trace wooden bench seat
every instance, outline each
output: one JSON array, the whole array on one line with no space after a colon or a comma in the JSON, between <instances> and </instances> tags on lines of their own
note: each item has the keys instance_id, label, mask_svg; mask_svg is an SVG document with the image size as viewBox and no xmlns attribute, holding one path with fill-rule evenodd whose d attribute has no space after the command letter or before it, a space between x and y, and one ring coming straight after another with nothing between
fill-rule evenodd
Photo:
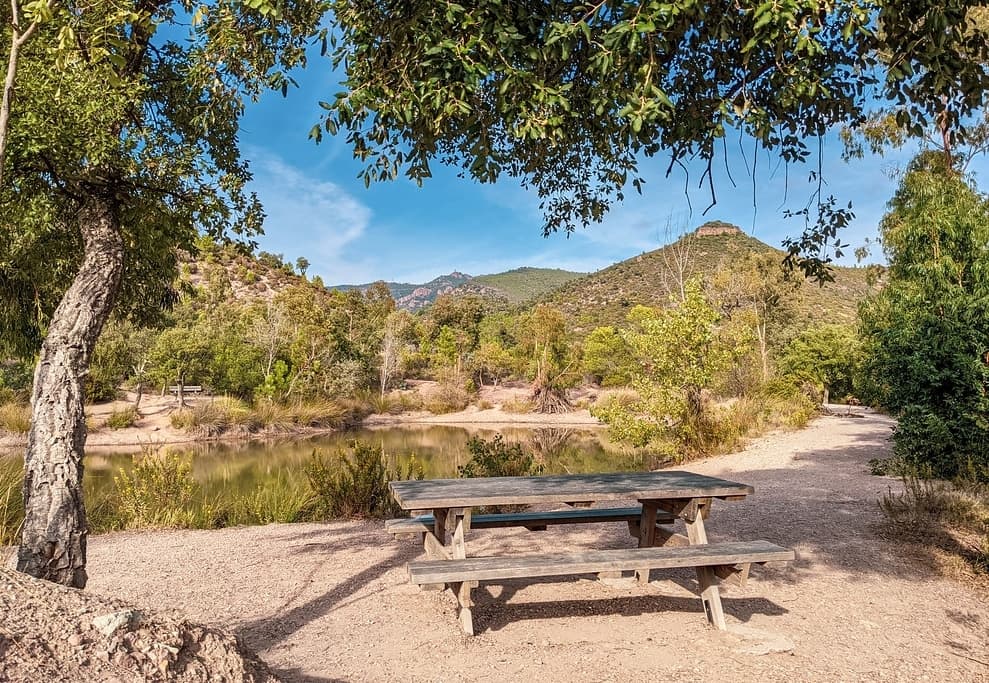
<instances>
[{"instance_id":1,"label":"wooden bench seat","mask_svg":"<svg viewBox=\"0 0 989 683\"><path fill-rule=\"evenodd\" d=\"M548 525L607 522L629 522L637 524L641 516L641 506L624 508L578 508L552 511L486 514L472 515L469 526L474 529L516 527L524 527L530 530L545 530ZM393 519L385 521L385 530L395 535L409 533L423 533L434 530L434 515L426 514L410 518ZM676 518L671 514L660 512L657 519L657 523L671 523Z\"/></svg>"},{"instance_id":2,"label":"wooden bench seat","mask_svg":"<svg viewBox=\"0 0 989 683\"><path fill-rule=\"evenodd\" d=\"M409 562L408 568L412 584L451 584L460 604L460 623L469 636L473 634L470 592L473 582L635 570L665 569L683 567L697 567L702 599L709 620L719 628L724 628L723 616L716 616L720 611L720 599L717 595L717 579L747 573L750 565L776 561L793 561L794 552L765 541L752 541L694 545L685 547L648 547L612 550L593 550L571 553L467 558L450 560L425 560ZM717 611L708 602L717 599Z\"/></svg>"}]
</instances>

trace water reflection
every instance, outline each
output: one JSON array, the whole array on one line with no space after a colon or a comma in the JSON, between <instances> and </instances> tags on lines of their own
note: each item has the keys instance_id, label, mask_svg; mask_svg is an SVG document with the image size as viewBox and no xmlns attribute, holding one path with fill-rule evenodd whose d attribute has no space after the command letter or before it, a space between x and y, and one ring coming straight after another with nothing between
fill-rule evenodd
<instances>
[{"instance_id":1,"label":"water reflection","mask_svg":"<svg viewBox=\"0 0 989 683\"><path fill-rule=\"evenodd\" d=\"M193 455L193 475L209 490L226 493L247 493L273 479L301 480L305 478L304 467L314 453L330 454L346 448L356 439L382 446L393 470L405 465L413 455L422 467L427 478L455 477L459 466L467 460L466 440L473 435L489 439L500 433L506 441L521 442L534 453L546 473L585 473L650 469L660 464L639 453L631 452L608 441L605 431L551 428L533 429L515 428L483 429L430 425L417 425L380 429L365 429L307 438L239 443L213 443L164 447ZM113 478L121 468L128 470L133 463L133 454L96 451L86 454L87 489L98 489L113 486ZM1 463L9 466L20 460L13 455L7 463Z\"/></svg>"}]
</instances>

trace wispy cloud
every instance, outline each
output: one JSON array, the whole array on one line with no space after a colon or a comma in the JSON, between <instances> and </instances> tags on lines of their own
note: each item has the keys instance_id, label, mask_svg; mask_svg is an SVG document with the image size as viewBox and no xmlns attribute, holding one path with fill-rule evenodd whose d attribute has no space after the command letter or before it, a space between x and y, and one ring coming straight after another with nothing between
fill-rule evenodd
<instances>
[{"instance_id":1,"label":"wispy cloud","mask_svg":"<svg viewBox=\"0 0 989 683\"><path fill-rule=\"evenodd\" d=\"M260 241L263 249L284 253L290 260L303 255L311 262L310 273L320 275L334 282L342 282L363 272L364 268L357 260L347 255L347 248L363 236L372 219L372 210L335 183L315 177L287 163L273 154L251 149L252 167L255 176L254 187L266 211L265 235Z\"/></svg>"}]
</instances>

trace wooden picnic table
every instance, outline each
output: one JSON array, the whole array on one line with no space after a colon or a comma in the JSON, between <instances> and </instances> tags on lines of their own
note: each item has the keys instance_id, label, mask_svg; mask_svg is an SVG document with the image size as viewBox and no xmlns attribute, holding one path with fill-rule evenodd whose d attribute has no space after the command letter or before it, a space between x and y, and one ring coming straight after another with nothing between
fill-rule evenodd
<instances>
[{"instance_id":1,"label":"wooden picnic table","mask_svg":"<svg viewBox=\"0 0 989 683\"><path fill-rule=\"evenodd\" d=\"M709 546L704 521L709 516L712 500L738 501L753 493L752 486L688 472L664 471L540 476L390 481L390 489L402 510L432 512L407 519L389 521L385 526L393 533L421 533L428 560L409 564L411 580L422 586L451 584L460 602L460 623L468 634L473 634L470 591L477 581L594 572L606 575L633 568L642 584L648 582L651 569L696 565L705 613L715 628L726 628L717 579L745 580L750 563L792 559L793 552L762 541ZM520 526L535 530L544 529L547 524L622 521L627 521L631 534L639 539L637 549L552 554L535 556L507 555L490 558L467 558L467 533L473 528ZM563 504L571 506L572 510L472 515L472 507ZM593 503L638 500L635 508L590 508ZM682 519L687 535L677 533L667 525ZM708 546L689 550L688 546ZM448 542L447 528L453 533Z\"/></svg>"}]
</instances>

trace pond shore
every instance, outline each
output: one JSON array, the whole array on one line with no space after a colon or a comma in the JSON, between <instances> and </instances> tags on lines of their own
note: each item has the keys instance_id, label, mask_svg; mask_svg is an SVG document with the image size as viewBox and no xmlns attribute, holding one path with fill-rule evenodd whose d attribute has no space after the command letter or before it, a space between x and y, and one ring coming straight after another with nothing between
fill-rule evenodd
<instances>
[{"instance_id":1,"label":"pond shore","mask_svg":"<svg viewBox=\"0 0 989 683\"><path fill-rule=\"evenodd\" d=\"M483 387L478 396L478 402L491 407L481 409L474 405L468 406L465 410L437 415L422 410L395 414L371 414L359 426L369 428L399 427L405 425L426 425L493 428L510 427L539 428L569 428L592 429L604 425L585 408L559 414L517 413L504 410L502 405L526 397L530 389L519 386ZM139 418L132 427L114 429L104 426L89 432L86 443L87 449L101 450L136 451L148 446L179 445L209 442L226 443L313 436L339 431L327 428L297 428L254 432L236 430L214 437L195 434L172 426L170 416L178 407L174 397L144 394ZM134 394L126 394L124 400L87 406L87 418L98 423L104 422L111 413L133 406ZM13 454L26 446L27 435L1 434L0 439L0 454ZM211 398L194 396L186 399L189 407Z\"/></svg>"}]
</instances>

